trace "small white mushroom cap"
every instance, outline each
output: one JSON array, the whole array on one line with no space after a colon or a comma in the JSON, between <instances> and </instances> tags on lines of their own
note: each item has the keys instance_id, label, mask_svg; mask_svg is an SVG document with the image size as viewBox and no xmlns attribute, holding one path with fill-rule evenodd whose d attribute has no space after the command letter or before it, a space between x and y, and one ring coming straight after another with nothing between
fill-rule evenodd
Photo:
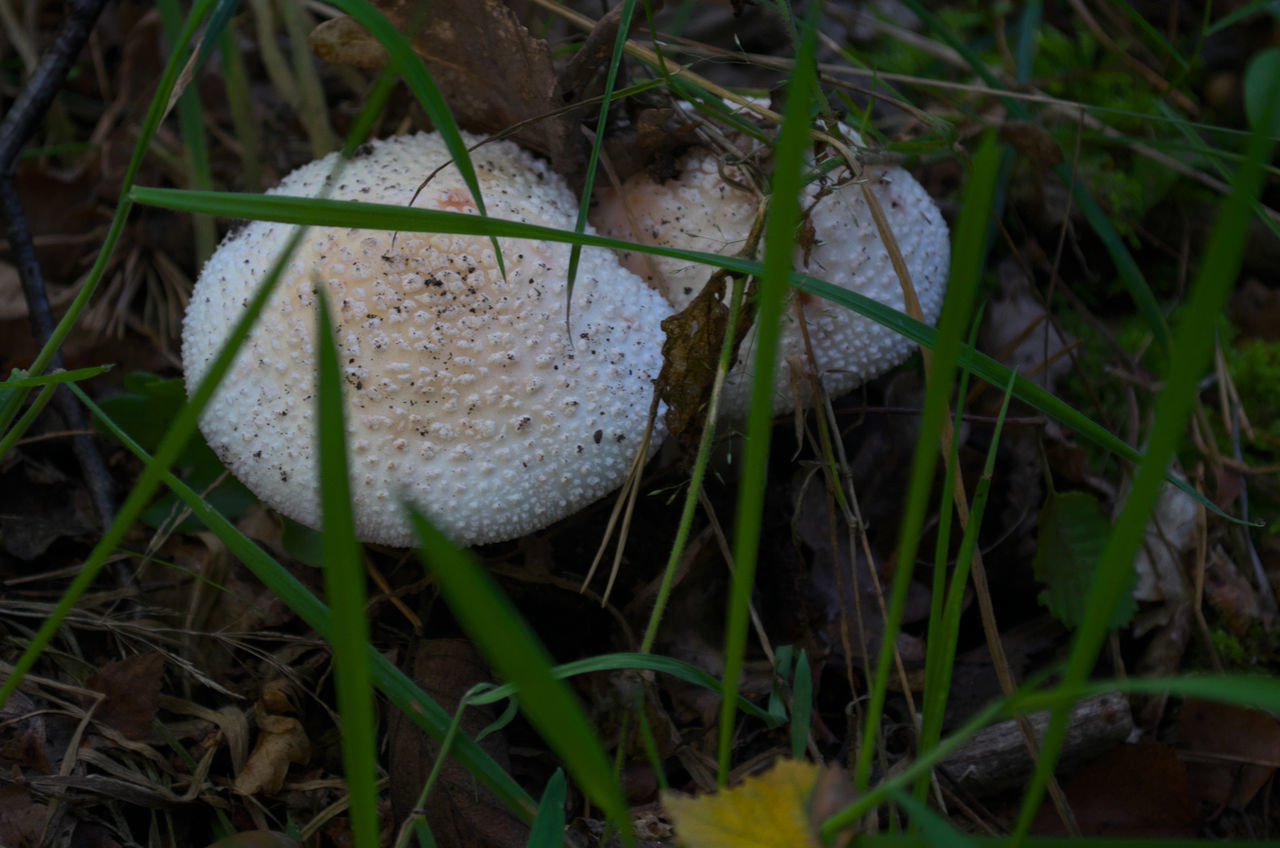
<instances>
[{"instance_id":1,"label":"small white mushroom cap","mask_svg":"<svg viewBox=\"0 0 1280 848\"><path fill-rule=\"evenodd\" d=\"M715 152L696 147L677 162L678 177L659 185L642 172L624 181L620 193L609 188L599 192L593 222L599 231L612 237L649 244L728 255L743 250L760 202L754 194L723 179ZM808 210L814 238L811 246L797 245L793 264L797 270L867 296L905 312L902 287L859 185L849 182L833 187L833 177L848 174L839 168L828 176L828 194L813 202L824 186L812 181L803 192L801 207ZM895 166L865 166L863 175L884 211L906 263L926 322L934 324L940 311L950 262L948 229L939 209L921 186L905 169ZM869 319L819 297L797 293L825 392L837 396L905 361L915 344ZM619 254L623 263L664 294L677 311L683 309L699 292L715 268L627 250ZM781 414L809 396L806 347L794 308L785 309L773 399L773 414ZM744 419L749 405L754 328L739 350L739 362L727 377L719 417L733 422ZM741 172L727 164L722 170L736 181Z\"/></svg>"},{"instance_id":2,"label":"small white mushroom cap","mask_svg":"<svg viewBox=\"0 0 1280 848\"><path fill-rule=\"evenodd\" d=\"M604 495L622 482L643 440L654 379L661 368L661 321L670 307L606 250L584 248L573 294L571 344L565 325L567 244L501 239L505 282L487 237L398 232L353 229L311 228L200 421L203 434L231 471L268 504L310 527L320 524L314 400L316 372L314 296L322 280L329 294L343 378L354 518L362 540L400 546L412 544L412 532L398 502L413 502L459 545L501 541L544 527ZM287 225L257 221L226 238L205 267L193 293L183 329L183 361L189 391L198 383L294 229ZM571 230L577 203L559 176L511 142L482 145L472 155L487 211L495 217ZM328 195L336 199L407 205L425 177L451 159L439 135L419 134L370 144L341 171ZM450 164L425 185L414 206L474 213L476 208L456 168ZM272 194L317 196L336 162L333 155L293 171Z\"/></svg>"}]
</instances>

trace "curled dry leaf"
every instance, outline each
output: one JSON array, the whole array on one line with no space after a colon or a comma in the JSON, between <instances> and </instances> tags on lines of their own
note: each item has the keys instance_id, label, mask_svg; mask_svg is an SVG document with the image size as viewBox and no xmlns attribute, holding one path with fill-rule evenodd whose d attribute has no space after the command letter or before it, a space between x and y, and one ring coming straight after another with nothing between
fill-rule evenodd
<instances>
[{"instance_id":1,"label":"curled dry leaf","mask_svg":"<svg viewBox=\"0 0 1280 848\"><path fill-rule=\"evenodd\" d=\"M304 763L310 758L310 744L305 731L298 720L289 716L266 715L258 717L259 737L244 769L236 778L235 789L246 796L260 793L273 794L281 790L289 766L294 763Z\"/></svg>"},{"instance_id":2,"label":"curled dry leaf","mask_svg":"<svg viewBox=\"0 0 1280 848\"><path fill-rule=\"evenodd\" d=\"M299 719L284 713L296 713L297 709L292 696L292 685L282 680L273 680L266 685L256 705L257 742L244 767L236 777L235 790L246 795L261 793L272 794L281 789L290 764L305 763L310 759L310 742Z\"/></svg>"},{"instance_id":3,"label":"curled dry leaf","mask_svg":"<svg viewBox=\"0 0 1280 848\"><path fill-rule=\"evenodd\" d=\"M729 318L729 309L723 302L729 274L721 271L714 274L704 289L681 311L664 319L661 324L666 337L663 347L664 363L657 382L658 394L667 403L666 421L670 434L682 440L687 448L692 448L698 439L699 431L690 427L703 418L714 380L720 350ZM730 365L735 361L740 334L736 339Z\"/></svg>"}]
</instances>

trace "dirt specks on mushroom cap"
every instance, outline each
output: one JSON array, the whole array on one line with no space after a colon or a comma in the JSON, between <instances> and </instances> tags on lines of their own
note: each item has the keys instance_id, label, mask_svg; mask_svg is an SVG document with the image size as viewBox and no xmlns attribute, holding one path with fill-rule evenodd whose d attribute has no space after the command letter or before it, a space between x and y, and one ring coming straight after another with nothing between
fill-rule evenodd
<instances>
[{"instance_id":1,"label":"dirt specks on mushroom cap","mask_svg":"<svg viewBox=\"0 0 1280 848\"><path fill-rule=\"evenodd\" d=\"M569 245L502 239L500 243L507 274L503 280L489 238L416 233L377 231L316 228L309 232L223 384L201 418L202 431L230 469L263 499L304 524L318 524L313 402L316 275L329 292L346 388L347 425L357 529L365 540L404 546L412 538L397 503L403 497L427 512L445 533L464 545L509 539L551 523L619 486L642 439L653 380L661 366L659 321L670 309L607 251L584 249L573 298L573 340L568 339L564 319ZM255 221L223 243L197 283L184 328L184 363L189 386L199 379L291 232L289 226ZM489 215L571 229L577 204L557 175L509 142L485 145L472 153ZM347 165L332 187L332 198L406 205L425 176L449 157L436 135L422 134L375 143L367 154ZM476 207L452 165L432 179L414 205L473 213ZM330 156L290 174L274 193L313 196L334 164Z\"/></svg>"},{"instance_id":2,"label":"dirt specks on mushroom cap","mask_svg":"<svg viewBox=\"0 0 1280 848\"><path fill-rule=\"evenodd\" d=\"M641 173L630 178L620 188L626 204L612 188L601 192L592 222L604 234L638 242L728 255L743 249L760 201L755 195L724 180L714 152L698 147L679 160L679 177L659 185ZM823 186L810 182L801 201L813 228L813 244L796 248L793 267L805 273L862 294L901 311L904 307L902 288L859 186L847 181L813 203ZM909 269L926 322L935 322L941 309L950 258L948 230L940 211L919 183L901 166L865 167L863 175L882 206ZM834 397L896 366L911 353L915 344L874 322L823 299L805 296L800 303L825 391ZM621 252L622 263L663 293L677 310L683 309L699 292L714 268L636 252ZM807 390L807 381L789 379L788 364L809 362L795 311L785 310L772 408L776 415L793 408L795 389ZM744 419L750 396L750 368L742 361L728 374L720 415L726 420ZM744 340L739 360L751 360L754 332ZM723 171L734 178L737 170L730 164Z\"/></svg>"}]
</instances>

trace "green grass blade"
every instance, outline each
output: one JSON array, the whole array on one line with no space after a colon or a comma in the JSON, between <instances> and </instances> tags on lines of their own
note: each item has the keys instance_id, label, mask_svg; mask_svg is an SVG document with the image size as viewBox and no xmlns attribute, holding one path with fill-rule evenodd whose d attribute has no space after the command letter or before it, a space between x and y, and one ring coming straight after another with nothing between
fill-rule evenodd
<instances>
[{"instance_id":1,"label":"green grass blade","mask_svg":"<svg viewBox=\"0 0 1280 848\"><path fill-rule=\"evenodd\" d=\"M333 0L335 5L362 25L387 49L391 67L399 72L426 112L445 144L476 205L477 212L482 216L487 215L477 176L466 145L460 134L459 128L441 92L421 59L414 51L410 43L379 10L365 0ZM502 255L495 235L492 242L499 269L505 277Z\"/></svg>"},{"instance_id":2,"label":"green grass blade","mask_svg":"<svg viewBox=\"0 0 1280 848\"><path fill-rule=\"evenodd\" d=\"M583 187L574 228L574 233L583 233L587 225L588 215L592 200L600 152L603 142L619 68L624 54L624 48L633 18L636 0L623 0L617 32L607 71L601 104L583 178ZM567 276L566 309L566 325L568 325L574 285L581 254L581 245L576 243L571 247Z\"/></svg>"},{"instance_id":3,"label":"green grass blade","mask_svg":"<svg viewBox=\"0 0 1280 848\"><path fill-rule=\"evenodd\" d=\"M723 685L714 676L687 662L673 658L645 653L623 653L600 654L553 667L552 674L559 680L587 673L626 670L643 670L660 672L708 690L720 691ZM493 703L515 696L517 690L513 684L507 683L468 698L470 703L478 705ZM740 695L737 700L739 708L745 713L767 722L774 727L776 723L768 713Z\"/></svg>"},{"instance_id":4,"label":"green grass blade","mask_svg":"<svg viewBox=\"0 0 1280 848\"><path fill-rule=\"evenodd\" d=\"M76 369L57 371L49 374L35 375L28 374L20 377L12 377L7 380L0 381L0 388L32 388L50 386L72 382L79 382L91 379L111 370L114 366L108 363L107 365L91 366ZM14 373L24 373L16 369Z\"/></svg>"},{"instance_id":5,"label":"green grass blade","mask_svg":"<svg viewBox=\"0 0 1280 848\"><path fill-rule=\"evenodd\" d=\"M1168 695L1192 697L1272 712L1280 712L1280 679L1272 675L1254 674L1216 674L1150 678L1131 678L1089 681L1075 688L1062 685L1040 692L1027 692L1019 701L1027 712L1069 706L1077 700L1099 694L1115 692Z\"/></svg>"},{"instance_id":6,"label":"green grass blade","mask_svg":"<svg viewBox=\"0 0 1280 848\"><path fill-rule=\"evenodd\" d=\"M956 558L956 564L937 619L931 616L926 653L926 682L920 708L922 714L919 750L930 750L940 740L950 688L966 588L988 498L1003 426L1012 395L1012 380L1007 384L1003 401L998 413L982 475L977 484L969 518ZM924 802L928 783L926 775L915 786L915 797ZM952 461L957 461L958 440L953 440ZM963 389L957 396L964 397ZM935 589L941 580L935 580Z\"/></svg>"},{"instance_id":7,"label":"green grass blade","mask_svg":"<svg viewBox=\"0 0 1280 848\"><path fill-rule=\"evenodd\" d=\"M44 385L41 390L31 402L25 411L12 426L0 438L0 457L6 457L8 453L34 423L52 398L56 385Z\"/></svg>"},{"instance_id":8,"label":"green grass blade","mask_svg":"<svg viewBox=\"0 0 1280 848\"><path fill-rule=\"evenodd\" d=\"M527 843L527 848L560 848L564 843L566 782L563 770L557 769L547 784L540 802Z\"/></svg>"},{"instance_id":9,"label":"green grass blade","mask_svg":"<svg viewBox=\"0 0 1280 848\"><path fill-rule=\"evenodd\" d=\"M937 447L963 342L984 261L984 245L999 167L999 147L988 133L975 153L954 238L949 284L945 297L912 467L906 505L897 546L896 567L884 629L886 633L897 633L905 603L938 457ZM854 771L855 786L862 792L868 785L872 758L879 735L881 717L892 663L893 638L882 639L869 698L859 754Z\"/></svg>"},{"instance_id":10,"label":"green grass blade","mask_svg":"<svg viewBox=\"0 0 1280 848\"><path fill-rule=\"evenodd\" d=\"M1102 555L1080 627L1076 630L1062 685L1068 688L1079 686L1091 672L1116 609L1129 585L1133 558L1141 542L1171 457L1182 438L1195 400L1199 380L1208 367L1214 343L1214 324L1238 275L1249 230L1252 203L1258 198L1263 182L1262 163L1269 160L1274 142L1259 132L1251 140L1244 163L1234 179L1232 194L1225 200L1203 256L1174 340L1164 387L1158 397L1146 455L1136 471L1131 488ZM1042 744L1042 756L1026 793L1014 834L1016 842L1026 835L1040 803L1049 775L1065 740L1067 709L1055 710ZM1280 80L1272 80L1269 117L1280 112Z\"/></svg>"},{"instance_id":11,"label":"green grass blade","mask_svg":"<svg viewBox=\"0 0 1280 848\"><path fill-rule=\"evenodd\" d=\"M138 186L129 195L137 203L184 211L311 225L494 236L564 242L649 253L758 276L765 271L762 263L737 257L633 243L591 234L581 234L525 223L458 213L346 201L219 192L201 192ZM792 270L787 277L792 286L852 310L928 348L936 349L939 331L867 296ZM1060 422L1094 445L1133 462L1142 461L1141 453L1031 380L1018 376L1014 378L1014 396ZM961 367L995 385L1005 385L1012 373L1005 365L965 344L955 354ZM1238 522L1180 478L1172 476L1168 480L1219 516Z\"/></svg>"},{"instance_id":12,"label":"green grass blade","mask_svg":"<svg viewBox=\"0 0 1280 848\"><path fill-rule=\"evenodd\" d=\"M1073 172L1070 164L1063 162L1052 170L1071 191L1077 206L1106 249L1137 308L1161 349L1168 350L1170 339L1168 325L1139 267L1118 232L1084 185ZM937 16L930 12L920 0L903 0L945 44L956 50L989 87L999 90L1004 87L980 58L969 46L958 41ZM1014 118L1031 121L1036 120L1023 101L1013 98L1003 98L1002 102Z\"/></svg>"},{"instance_id":13,"label":"green grass blade","mask_svg":"<svg viewBox=\"0 0 1280 848\"><path fill-rule=\"evenodd\" d=\"M306 625L330 643L334 636L330 610L284 567L245 535L190 487L166 470L162 476L163 481L186 505L264 585L283 600ZM369 647L369 661L374 682L385 695L414 722L438 740L445 739L453 718L419 687L376 650ZM534 800L485 752L467 737L454 739L452 750L458 761L494 791L495 795L525 820L532 819ZM73 384L70 388L108 432L149 467L156 461L94 403L79 387Z\"/></svg>"},{"instance_id":14,"label":"green grass blade","mask_svg":"<svg viewBox=\"0 0 1280 848\"><path fill-rule=\"evenodd\" d=\"M811 726L813 689L812 672L806 652L802 649L797 660L791 693L792 703L790 730L791 756L796 759L803 759Z\"/></svg>"},{"instance_id":15,"label":"green grass blade","mask_svg":"<svg viewBox=\"0 0 1280 848\"><path fill-rule=\"evenodd\" d=\"M201 102L196 88L189 85L178 98L177 109L182 155L188 169L187 178L191 188L207 189L212 187L211 168L203 123ZM196 265L202 265L214 251L216 238L214 221L206 216L193 221ZM177 0L158 0L165 37L172 41L180 37L182 29L182 11ZM212 44L218 34L211 27L226 25L228 17L226 13L227 0L223 0L213 13L201 37L204 44Z\"/></svg>"},{"instance_id":16,"label":"green grass blade","mask_svg":"<svg viewBox=\"0 0 1280 848\"><path fill-rule=\"evenodd\" d=\"M340 367L332 333L327 294L322 292L317 302L317 345L319 372L317 415L325 589L331 610L334 679L341 730L341 741L354 845L358 848L375 848L378 844L377 744L370 667L364 571L352 513Z\"/></svg>"},{"instance_id":17,"label":"green grass blade","mask_svg":"<svg viewBox=\"0 0 1280 848\"><path fill-rule=\"evenodd\" d=\"M518 692L521 711L565 765L583 792L626 834L630 834L627 805L607 757L580 703L565 684L554 677L550 658L532 630L492 580L468 554L457 549L424 518L414 513L411 518L421 543L419 555L434 578L456 619L503 679L515 685Z\"/></svg>"},{"instance_id":18,"label":"green grass blade","mask_svg":"<svg viewBox=\"0 0 1280 848\"><path fill-rule=\"evenodd\" d=\"M726 618L724 658L725 666L718 738L718 781L722 787L728 782L739 679L745 652L749 606L754 580L772 427L772 389L782 310L793 259L795 229L800 219L799 195L803 187L802 171L808 140L808 123L816 50L817 25L821 18L822 3L810 5L788 88L779 139L775 150L770 203L765 224L763 269L760 276L755 324L757 332L750 407L746 428L746 443L735 518L733 547L734 569Z\"/></svg>"}]
</instances>

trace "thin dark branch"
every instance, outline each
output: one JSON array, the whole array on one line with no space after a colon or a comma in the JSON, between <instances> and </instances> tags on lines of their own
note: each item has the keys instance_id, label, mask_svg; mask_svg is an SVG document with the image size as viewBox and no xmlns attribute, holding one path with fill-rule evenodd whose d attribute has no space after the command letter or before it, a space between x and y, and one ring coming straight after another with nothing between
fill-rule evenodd
<instances>
[{"instance_id":1,"label":"thin dark branch","mask_svg":"<svg viewBox=\"0 0 1280 848\"><path fill-rule=\"evenodd\" d=\"M66 9L63 28L0 123L0 213L3 217L14 264L18 270L34 334L42 345L52 336L54 324L43 277L15 181L16 166L19 155L42 121L53 99L61 88L71 65L80 53L107 0L72 0ZM102 526L108 527L114 518L112 479L91 436L78 435L73 438L73 448L83 472ZM69 430L86 430L87 424L83 411L69 392L62 388L55 396L55 402ZM115 574L125 585L132 580L127 571ZM55 354L52 364L56 369L63 366L61 354Z\"/></svg>"}]
</instances>

